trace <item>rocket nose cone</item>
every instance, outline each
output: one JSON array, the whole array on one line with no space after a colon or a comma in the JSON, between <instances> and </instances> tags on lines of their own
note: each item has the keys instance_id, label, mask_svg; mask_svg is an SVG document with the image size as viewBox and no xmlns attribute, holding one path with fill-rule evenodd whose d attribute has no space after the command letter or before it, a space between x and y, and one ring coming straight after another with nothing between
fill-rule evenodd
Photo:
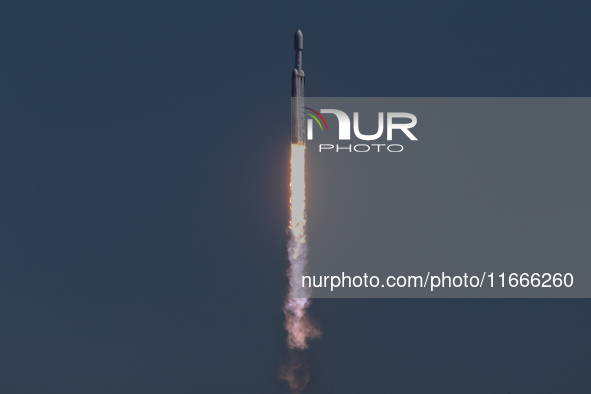
<instances>
[{"instance_id":1,"label":"rocket nose cone","mask_svg":"<svg viewBox=\"0 0 591 394\"><path fill-rule=\"evenodd\" d=\"M301 30L298 29L295 34L294 37L294 48L296 51L301 50L303 50L303 35L301 31Z\"/></svg>"}]
</instances>

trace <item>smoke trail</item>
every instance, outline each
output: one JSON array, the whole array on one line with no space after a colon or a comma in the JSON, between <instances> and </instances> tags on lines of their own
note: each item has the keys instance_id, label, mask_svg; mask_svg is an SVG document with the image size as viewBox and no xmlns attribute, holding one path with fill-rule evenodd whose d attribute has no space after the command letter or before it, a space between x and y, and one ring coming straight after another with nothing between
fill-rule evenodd
<instances>
[{"instance_id":1,"label":"smoke trail","mask_svg":"<svg viewBox=\"0 0 591 394\"><path fill-rule=\"evenodd\" d=\"M321 333L309 317L306 308L310 305L310 288L302 288L302 275L306 272L307 258L305 191L305 145L299 144L291 144L291 174L290 187L291 191L290 204L291 213L289 230L288 251L290 266L288 271L289 283L289 291L283 309L285 316L285 327L288 334L287 341L289 347L292 351L289 363L280 369L280 378L288 382L292 393L300 393L310 379L309 373L300 356L294 352L306 350L310 339L319 337Z\"/></svg>"},{"instance_id":2,"label":"smoke trail","mask_svg":"<svg viewBox=\"0 0 591 394\"><path fill-rule=\"evenodd\" d=\"M304 388L310 380L310 373L307 367L303 362L301 354L293 353L290 358L287 364L281 367L279 371L279 377L282 379L287 381L291 392L297 394L301 393Z\"/></svg>"}]
</instances>

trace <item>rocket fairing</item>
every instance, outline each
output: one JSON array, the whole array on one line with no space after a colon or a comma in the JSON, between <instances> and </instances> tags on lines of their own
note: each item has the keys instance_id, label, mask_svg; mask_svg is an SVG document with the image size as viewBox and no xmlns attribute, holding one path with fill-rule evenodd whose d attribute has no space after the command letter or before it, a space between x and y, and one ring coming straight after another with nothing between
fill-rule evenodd
<instances>
[{"instance_id":1,"label":"rocket fairing","mask_svg":"<svg viewBox=\"0 0 591 394\"><path fill-rule=\"evenodd\" d=\"M300 30L297 30L294 36L295 64L295 67L292 73L291 108L291 144L305 145L304 93L305 75L302 66L303 34Z\"/></svg>"}]
</instances>

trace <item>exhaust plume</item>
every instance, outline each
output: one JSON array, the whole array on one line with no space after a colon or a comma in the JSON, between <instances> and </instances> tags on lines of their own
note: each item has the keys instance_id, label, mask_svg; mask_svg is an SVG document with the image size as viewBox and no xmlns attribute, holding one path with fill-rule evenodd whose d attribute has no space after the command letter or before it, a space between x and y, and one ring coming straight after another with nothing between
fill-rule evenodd
<instances>
[{"instance_id":1,"label":"exhaust plume","mask_svg":"<svg viewBox=\"0 0 591 394\"><path fill-rule=\"evenodd\" d=\"M283 309L285 316L285 327L287 331L287 341L291 356L288 364L280 369L280 378L287 381L293 393L300 393L310 379L310 375L300 356L295 352L307 349L309 340L321 336L320 331L309 317L307 311L310 301L310 288L302 288L302 275L306 273L307 257L305 191L305 145L297 144L291 144L291 172L290 223L288 231L289 236L288 243L288 253L290 264L288 271L289 289Z\"/></svg>"}]
</instances>

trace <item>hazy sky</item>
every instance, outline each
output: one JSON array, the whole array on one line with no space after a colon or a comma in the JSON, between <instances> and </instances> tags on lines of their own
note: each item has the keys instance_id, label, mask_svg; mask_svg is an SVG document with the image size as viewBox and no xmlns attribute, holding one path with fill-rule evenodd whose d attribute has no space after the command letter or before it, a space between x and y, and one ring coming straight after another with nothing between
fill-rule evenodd
<instances>
[{"instance_id":1,"label":"hazy sky","mask_svg":"<svg viewBox=\"0 0 591 394\"><path fill-rule=\"evenodd\" d=\"M283 387L275 375L285 349L281 307L285 286L291 70L293 66L293 32L299 27L304 33L303 63L306 74L306 93L311 96L587 96L591 95L590 6L587 2L474 1L205 2L97 1L3 1L0 14L0 392L9 394L56 393L280 393ZM319 322L325 336L313 344L310 359L314 376L308 393L589 393L591 302L585 300L314 300L311 313Z\"/></svg>"}]
</instances>

